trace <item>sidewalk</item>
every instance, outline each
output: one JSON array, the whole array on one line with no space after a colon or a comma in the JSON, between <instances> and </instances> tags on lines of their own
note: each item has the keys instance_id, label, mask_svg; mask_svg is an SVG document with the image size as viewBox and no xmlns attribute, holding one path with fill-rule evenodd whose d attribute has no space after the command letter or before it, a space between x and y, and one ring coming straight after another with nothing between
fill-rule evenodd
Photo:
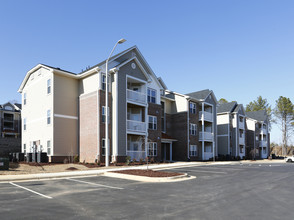
<instances>
[{"instance_id":1,"label":"sidewalk","mask_svg":"<svg viewBox=\"0 0 294 220\"><path fill-rule=\"evenodd\" d=\"M14 175L0 175L0 182L22 181L25 180L39 180L43 179L64 178L82 176L101 175L107 172L114 171L122 170L137 169L147 169L147 165L140 165L142 166L120 167L110 167L106 168L106 167L98 169L93 170L75 171L62 172L50 173L26 174ZM206 162L178 162L167 164L149 164L148 167L150 169L157 169L172 168L190 166L216 165L240 164L248 164L281 163L285 163L284 160L258 160L254 161L248 160L246 161L240 161Z\"/></svg>"},{"instance_id":2,"label":"sidewalk","mask_svg":"<svg viewBox=\"0 0 294 220\"><path fill-rule=\"evenodd\" d=\"M0 175L0 182L20 181L27 180L39 180L43 179L64 178L75 177L80 176L101 175L107 172L112 171L124 170L135 169L147 169L147 165L141 165L143 166L121 167L114 167L102 168L93 170L75 171L62 172L50 173L26 174L14 175ZM164 164L149 164L148 167L150 169L173 168L173 167L194 166L207 165L212 163L214 162L174 162L176 163ZM232 162L215 162L215 164L229 164Z\"/></svg>"}]
</instances>

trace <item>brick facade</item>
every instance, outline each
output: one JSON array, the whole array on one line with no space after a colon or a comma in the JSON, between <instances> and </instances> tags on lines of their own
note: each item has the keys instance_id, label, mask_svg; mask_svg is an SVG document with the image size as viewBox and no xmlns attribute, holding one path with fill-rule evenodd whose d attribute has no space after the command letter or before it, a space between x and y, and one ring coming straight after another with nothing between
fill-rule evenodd
<instances>
[{"instance_id":1,"label":"brick facade","mask_svg":"<svg viewBox=\"0 0 294 220\"><path fill-rule=\"evenodd\" d=\"M155 104L153 103L149 103L148 108L148 115L157 117L157 129L155 130L148 129L148 142L156 142L157 144L157 155L155 158L157 161L161 160L162 153L161 150L161 105ZM147 127L148 125L148 118L147 121Z\"/></svg>"}]
</instances>

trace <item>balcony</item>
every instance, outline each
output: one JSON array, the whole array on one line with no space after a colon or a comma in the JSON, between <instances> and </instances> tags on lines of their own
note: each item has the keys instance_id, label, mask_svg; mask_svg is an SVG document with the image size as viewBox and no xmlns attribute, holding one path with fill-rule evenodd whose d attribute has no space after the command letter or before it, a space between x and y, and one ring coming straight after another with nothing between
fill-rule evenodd
<instances>
[{"instance_id":1,"label":"balcony","mask_svg":"<svg viewBox=\"0 0 294 220\"><path fill-rule=\"evenodd\" d=\"M199 132L199 140L202 141L213 141L213 133L209 132Z\"/></svg>"},{"instance_id":2,"label":"balcony","mask_svg":"<svg viewBox=\"0 0 294 220\"><path fill-rule=\"evenodd\" d=\"M240 120L239 123L239 129L243 129L244 131L245 127L245 124L243 119L242 123Z\"/></svg>"},{"instance_id":3,"label":"balcony","mask_svg":"<svg viewBox=\"0 0 294 220\"><path fill-rule=\"evenodd\" d=\"M146 94L139 92L127 89L127 101L133 102L135 103L146 104L147 102L147 98Z\"/></svg>"},{"instance_id":4,"label":"balcony","mask_svg":"<svg viewBox=\"0 0 294 220\"><path fill-rule=\"evenodd\" d=\"M127 120L127 131L131 132L135 132L144 133L146 132L146 122L137 121L131 120Z\"/></svg>"},{"instance_id":5,"label":"balcony","mask_svg":"<svg viewBox=\"0 0 294 220\"><path fill-rule=\"evenodd\" d=\"M204 115L204 119L205 121L209 121L212 122L213 121L213 117L212 113L204 111L204 114L203 113L201 110L199 113L199 121L201 121L203 116Z\"/></svg>"},{"instance_id":6,"label":"balcony","mask_svg":"<svg viewBox=\"0 0 294 220\"><path fill-rule=\"evenodd\" d=\"M267 141L262 140L260 141L259 142L259 147L267 147Z\"/></svg>"},{"instance_id":7,"label":"balcony","mask_svg":"<svg viewBox=\"0 0 294 220\"><path fill-rule=\"evenodd\" d=\"M243 137L239 137L239 144L241 145L245 145L245 138Z\"/></svg>"}]
</instances>

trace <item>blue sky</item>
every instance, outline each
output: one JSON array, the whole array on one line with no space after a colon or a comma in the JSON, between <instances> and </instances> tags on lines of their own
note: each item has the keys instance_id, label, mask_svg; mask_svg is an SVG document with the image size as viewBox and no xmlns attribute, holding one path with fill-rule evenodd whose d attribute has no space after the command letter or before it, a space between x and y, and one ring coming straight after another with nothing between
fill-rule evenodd
<instances>
[{"instance_id":1,"label":"blue sky","mask_svg":"<svg viewBox=\"0 0 294 220\"><path fill-rule=\"evenodd\" d=\"M221 0L141 1L131 1L57 0L47 1L43 0L9 1L0 0L0 62L1 66L0 93L0 104L12 100L20 101L21 97L17 91L27 71L39 63L43 63L77 73L86 68L106 59L115 42L123 36L128 41L119 46L115 52L119 52L136 44L157 76L162 77L169 89L181 93L187 93L208 88L214 90L216 98L225 98L230 101L237 101L245 106L259 95L267 99L273 108L279 96L289 97L293 102L294 36L293 22L294 18L294 1L250 0ZM275 125L272 131L272 141L281 142L281 135Z\"/></svg>"}]
</instances>

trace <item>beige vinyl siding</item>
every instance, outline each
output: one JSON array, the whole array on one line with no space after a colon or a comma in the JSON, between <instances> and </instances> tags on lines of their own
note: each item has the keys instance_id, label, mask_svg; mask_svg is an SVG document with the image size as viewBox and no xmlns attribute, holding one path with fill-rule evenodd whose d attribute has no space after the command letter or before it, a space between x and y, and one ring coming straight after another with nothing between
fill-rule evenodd
<instances>
[{"instance_id":1,"label":"beige vinyl siding","mask_svg":"<svg viewBox=\"0 0 294 220\"><path fill-rule=\"evenodd\" d=\"M69 154L77 155L78 151L78 96L78 80L54 74L54 109L53 113L55 117L54 118L54 137L53 148L54 156L66 156Z\"/></svg>"}]
</instances>

